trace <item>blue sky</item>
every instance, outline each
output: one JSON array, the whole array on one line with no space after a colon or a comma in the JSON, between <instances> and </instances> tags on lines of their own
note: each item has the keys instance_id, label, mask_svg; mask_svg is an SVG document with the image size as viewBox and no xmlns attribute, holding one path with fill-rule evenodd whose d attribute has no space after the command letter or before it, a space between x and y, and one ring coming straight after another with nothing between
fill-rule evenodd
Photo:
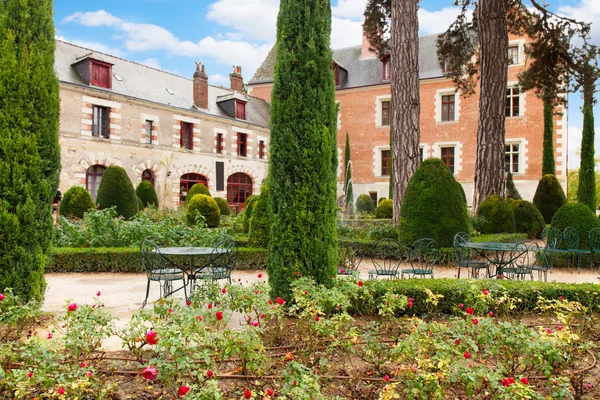
<instances>
[{"instance_id":1,"label":"blue sky","mask_svg":"<svg viewBox=\"0 0 600 400\"><path fill-rule=\"evenodd\" d=\"M211 84L228 86L232 65L241 65L244 78L248 82L274 43L279 0L106 0L102 2L55 0L55 14L56 36L63 40L172 72L179 75L191 77L197 60L205 64ZM332 47L336 48L360 44L362 16L366 0L332 0ZM452 6L453 0L421 0L420 18L420 34L436 33L444 30L457 14L457 8ZM554 10L572 17L594 23L592 31L593 40L600 45L600 0L548 0ZM580 110L581 101L579 95L571 93L569 113L569 168L578 167L579 162L578 151L580 145L582 120ZM596 149L600 149L600 125L597 130Z\"/></svg>"}]
</instances>

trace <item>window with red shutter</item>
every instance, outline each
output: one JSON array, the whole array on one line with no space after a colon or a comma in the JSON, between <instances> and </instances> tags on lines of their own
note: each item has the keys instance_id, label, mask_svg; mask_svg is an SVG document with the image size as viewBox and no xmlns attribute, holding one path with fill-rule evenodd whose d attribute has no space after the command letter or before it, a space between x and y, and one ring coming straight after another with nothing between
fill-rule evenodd
<instances>
[{"instance_id":1,"label":"window with red shutter","mask_svg":"<svg viewBox=\"0 0 600 400\"><path fill-rule=\"evenodd\" d=\"M235 104L235 110L236 118L239 119L245 120L246 118L246 105L245 103L240 101L236 101Z\"/></svg>"},{"instance_id":2,"label":"window with red shutter","mask_svg":"<svg viewBox=\"0 0 600 400\"><path fill-rule=\"evenodd\" d=\"M247 134L239 133L237 133L237 142L238 148L237 150L238 156L247 157Z\"/></svg>"},{"instance_id":3,"label":"window with red shutter","mask_svg":"<svg viewBox=\"0 0 600 400\"><path fill-rule=\"evenodd\" d=\"M184 122L181 122L180 137L180 147L186 149L193 150L193 124Z\"/></svg>"},{"instance_id":4,"label":"window with red shutter","mask_svg":"<svg viewBox=\"0 0 600 400\"><path fill-rule=\"evenodd\" d=\"M223 152L223 135L222 133L218 133L217 135L216 144L216 153L218 154L222 154Z\"/></svg>"},{"instance_id":5,"label":"window with red shutter","mask_svg":"<svg viewBox=\"0 0 600 400\"><path fill-rule=\"evenodd\" d=\"M260 140L259 143L259 159L264 159L265 153L265 142L262 140Z\"/></svg>"},{"instance_id":6,"label":"window with red shutter","mask_svg":"<svg viewBox=\"0 0 600 400\"><path fill-rule=\"evenodd\" d=\"M112 87L111 70L111 64L102 63L97 61L91 61L91 84L95 86L106 88L110 89Z\"/></svg>"}]
</instances>

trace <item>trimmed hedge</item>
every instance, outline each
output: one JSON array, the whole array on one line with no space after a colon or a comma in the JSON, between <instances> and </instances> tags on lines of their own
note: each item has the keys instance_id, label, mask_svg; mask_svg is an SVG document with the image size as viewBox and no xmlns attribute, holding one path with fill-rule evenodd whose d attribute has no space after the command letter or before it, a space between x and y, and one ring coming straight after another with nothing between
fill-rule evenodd
<instances>
[{"instance_id":1,"label":"trimmed hedge","mask_svg":"<svg viewBox=\"0 0 600 400\"><path fill-rule=\"evenodd\" d=\"M477 217L484 219L481 225L481 232L487 234L507 232L510 233L515 232L515 216L509 201L496 195L490 195L480 204L477 210Z\"/></svg>"},{"instance_id":2,"label":"trimmed hedge","mask_svg":"<svg viewBox=\"0 0 600 400\"><path fill-rule=\"evenodd\" d=\"M46 266L46 273L59 272L113 272L136 273L144 272L141 267L139 248L131 247L125 248L54 248L51 264ZM237 270L245 270L266 269L266 250L253 248L238 248ZM170 257L173 261L182 265L189 263L188 257ZM205 256L206 260L202 260L199 255L194 259L199 262L208 262L209 256Z\"/></svg>"},{"instance_id":3,"label":"trimmed hedge","mask_svg":"<svg viewBox=\"0 0 600 400\"><path fill-rule=\"evenodd\" d=\"M366 194L362 194L360 195L359 195L356 201L356 208L357 212L364 212L371 213L375 210L375 206L370 196Z\"/></svg>"},{"instance_id":4,"label":"trimmed hedge","mask_svg":"<svg viewBox=\"0 0 600 400\"><path fill-rule=\"evenodd\" d=\"M393 201L389 199L385 199L385 200L379 202L379 203L376 210L376 218L379 219L391 219L393 216Z\"/></svg>"},{"instance_id":5,"label":"trimmed hedge","mask_svg":"<svg viewBox=\"0 0 600 400\"><path fill-rule=\"evenodd\" d=\"M214 228L218 227L220 222L220 210L218 204L212 197L202 194L196 194L191 199L188 205L186 214L188 225L194 225L196 222L198 214L203 216L207 227Z\"/></svg>"},{"instance_id":6,"label":"trimmed hedge","mask_svg":"<svg viewBox=\"0 0 600 400\"><path fill-rule=\"evenodd\" d=\"M566 203L566 198L563 189L555 175L548 174L543 176L538 185L533 199L533 203L541 213L546 223L550 224L557 210Z\"/></svg>"},{"instance_id":7,"label":"trimmed hedge","mask_svg":"<svg viewBox=\"0 0 600 400\"><path fill-rule=\"evenodd\" d=\"M74 218L83 219L85 212L95 209L95 206L91 195L85 188L78 186L73 186L65 193L59 207L59 211L60 215L69 218Z\"/></svg>"},{"instance_id":8,"label":"trimmed hedge","mask_svg":"<svg viewBox=\"0 0 600 400\"><path fill-rule=\"evenodd\" d=\"M591 229L600 227L600 221L595 215L585 204L579 203L567 203L557 210L552 220L552 227L559 229L562 233L568 227L573 227L579 232L579 249L588 249L588 234Z\"/></svg>"},{"instance_id":9,"label":"trimmed hedge","mask_svg":"<svg viewBox=\"0 0 600 400\"><path fill-rule=\"evenodd\" d=\"M514 213L515 223L515 232L526 233L529 239L540 238L542 230L544 229L546 225L543 216L533 203L525 200L516 200L511 205Z\"/></svg>"},{"instance_id":10,"label":"trimmed hedge","mask_svg":"<svg viewBox=\"0 0 600 400\"><path fill-rule=\"evenodd\" d=\"M202 194L207 196L212 197L208 189L204 184L196 183L191 187L186 195L185 201L187 205L194 195L198 194Z\"/></svg>"},{"instance_id":11,"label":"trimmed hedge","mask_svg":"<svg viewBox=\"0 0 600 400\"><path fill-rule=\"evenodd\" d=\"M158 208L159 203L156 191L154 187L151 182L144 180L137 185L136 190L136 194L142 201L144 209L150 205Z\"/></svg>"},{"instance_id":12,"label":"trimmed hedge","mask_svg":"<svg viewBox=\"0 0 600 400\"><path fill-rule=\"evenodd\" d=\"M228 216L231 214L231 210L228 203L226 199L221 197L216 197L214 199L219 207L221 216Z\"/></svg>"},{"instance_id":13,"label":"trimmed hedge","mask_svg":"<svg viewBox=\"0 0 600 400\"><path fill-rule=\"evenodd\" d=\"M100 209L115 207L118 215L122 216L126 219L132 218L138 211L138 203L136 194L131 181L125 170L122 168L114 165L108 167L104 173L98 191L96 201L100 206Z\"/></svg>"}]
</instances>

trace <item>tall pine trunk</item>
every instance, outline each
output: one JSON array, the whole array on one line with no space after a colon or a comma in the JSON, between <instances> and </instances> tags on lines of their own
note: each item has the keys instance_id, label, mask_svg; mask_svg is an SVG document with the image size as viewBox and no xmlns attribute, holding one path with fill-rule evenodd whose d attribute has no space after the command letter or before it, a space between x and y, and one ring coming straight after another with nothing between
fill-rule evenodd
<instances>
[{"instance_id":1,"label":"tall pine trunk","mask_svg":"<svg viewBox=\"0 0 600 400\"><path fill-rule=\"evenodd\" d=\"M595 175L594 122L593 108L594 100L594 91L595 87L594 82L588 83L587 81L582 87L584 101L583 110L583 127L581 145L581 155L579 177L579 182L577 194L577 202L584 204L590 208L595 213L597 207L595 187Z\"/></svg>"},{"instance_id":2,"label":"tall pine trunk","mask_svg":"<svg viewBox=\"0 0 600 400\"><path fill-rule=\"evenodd\" d=\"M271 227L268 254L268 269L271 295L291 300L290 283L299 276L313 277L318 284L327 284L336 273L338 258L336 193L337 189L337 112L333 74L331 70L332 55L330 47L331 17L330 1L326 0L281 0L277 24L277 49L271 111L271 138L269 176Z\"/></svg>"},{"instance_id":3,"label":"tall pine trunk","mask_svg":"<svg viewBox=\"0 0 600 400\"><path fill-rule=\"evenodd\" d=\"M505 186L504 171L505 123L505 112L507 81L508 57L507 51L508 41L505 0L481 0L477 8L478 30L480 47L481 73L478 129L477 136L477 152L475 178L475 189L472 209L476 210L480 203L488 196L492 194L503 195Z\"/></svg>"},{"instance_id":4,"label":"tall pine trunk","mask_svg":"<svg viewBox=\"0 0 600 400\"><path fill-rule=\"evenodd\" d=\"M553 136L554 130L554 113L553 115L554 108L553 99L548 96L544 96L544 128L543 151L542 176L549 174L555 175L554 142Z\"/></svg>"},{"instance_id":5,"label":"tall pine trunk","mask_svg":"<svg viewBox=\"0 0 600 400\"><path fill-rule=\"evenodd\" d=\"M392 120L392 169L390 177L393 181L393 201L394 205L393 218L394 224L398 224L400 209L408 183L420 161L419 151L420 129L420 98L418 53L419 49L418 22L418 0L403 0L401 1L392 1L391 62L392 68L391 87L393 115Z\"/></svg>"}]
</instances>

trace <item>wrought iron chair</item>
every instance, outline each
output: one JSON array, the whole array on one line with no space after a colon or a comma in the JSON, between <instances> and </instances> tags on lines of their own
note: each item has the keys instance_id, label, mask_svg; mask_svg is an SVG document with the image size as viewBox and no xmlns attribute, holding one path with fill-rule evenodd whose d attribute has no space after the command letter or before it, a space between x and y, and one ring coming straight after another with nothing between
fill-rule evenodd
<instances>
[{"instance_id":1,"label":"wrought iron chair","mask_svg":"<svg viewBox=\"0 0 600 400\"><path fill-rule=\"evenodd\" d=\"M542 251L547 262L549 272L553 272L552 271L556 258L561 255L567 255L567 251L562 247L563 237L563 233L558 229L550 226L545 228L542 232L542 238L545 242L545 247Z\"/></svg>"},{"instance_id":2,"label":"wrought iron chair","mask_svg":"<svg viewBox=\"0 0 600 400\"><path fill-rule=\"evenodd\" d=\"M372 256L373 263L375 267L375 270L369 270L369 279L373 279L374 277L385 276L390 278L390 279L398 277L399 272L398 270L401 264L403 255L403 249L399 242L393 239L385 238L378 241L375 245Z\"/></svg>"},{"instance_id":3,"label":"wrought iron chair","mask_svg":"<svg viewBox=\"0 0 600 400\"><path fill-rule=\"evenodd\" d=\"M155 238L147 238L141 243L140 250L140 255L141 265L147 276L147 282L146 295L141 308L144 308L147 303L150 287L152 281L158 282L160 287L160 298L167 297L176 291L173 288L173 282L182 280L183 286L184 294L187 299L186 282L186 277L183 270L172 266L172 262L160 253L160 249L153 240Z\"/></svg>"},{"instance_id":4,"label":"wrought iron chair","mask_svg":"<svg viewBox=\"0 0 600 400\"><path fill-rule=\"evenodd\" d=\"M598 255L598 260L599 268L598 272L600 273L600 228L593 228L588 234L588 245L590 249L591 254L590 255L590 267L592 267L593 263Z\"/></svg>"},{"instance_id":5,"label":"wrought iron chair","mask_svg":"<svg viewBox=\"0 0 600 400\"><path fill-rule=\"evenodd\" d=\"M473 260L471 250L465 245L470 241L470 237L467 233L459 232L454 236L454 252L458 267L457 279L460 279L461 269L466 267L469 279L477 278L482 275L481 271L485 270L488 277L489 275L489 269L488 264L484 261Z\"/></svg>"},{"instance_id":6,"label":"wrought iron chair","mask_svg":"<svg viewBox=\"0 0 600 400\"><path fill-rule=\"evenodd\" d=\"M359 267L364 255L364 250L362 246L358 243L345 243L340 245L339 255L340 261L338 265L337 272L340 275L351 275L358 272Z\"/></svg>"},{"instance_id":7,"label":"wrought iron chair","mask_svg":"<svg viewBox=\"0 0 600 400\"><path fill-rule=\"evenodd\" d=\"M403 279L405 274L409 276L420 277L430 276L434 278L433 268L435 264L439 260L440 254L439 246L437 244L433 239L425 238L416 241L412 244L409 253L408 259L412 268L408 269L404 269L400 272Z\"/></svg>"},{"instance_id":8,"label":"wrought iron chair","mask_svg":"<svg viewBox=\"0 0 600 400\"><path fill-rule=\"evenodd\" d=\"M529 246L535 245L532 251L535 251L535 263L532 263L532 271L538 271L538 280L542 281L542 276L544 282L547 282L547 275L550 268L550 264L547 255L544 251L545 250L541 248L535 243Z\"/></svg>"},{"instance_id":9,"label":"wrought iron chair","mask_svg":"<svg viewBox=\"0 0 600 400\"><path fill-rule=\"evenodd\" d=\"M537 264L538 260L539 246L534 243L527 245L517 243L511 253L511 262L509 266L503 268L502 271L504 276L510 279L517 279L524 280L526 276L529 276L532 281L533 279L533 267Z\"/></svg>"},{"instance_id":10,"label":"wrought iron chair","mask_svg":"<svg viewBox=\"0 0 600 400\"><path fill-rule=\"evenodd\" d=\"M210 258L208 274L212 280L217 280L226 279L231 285L231 272L235 269L237 261L237 248L234 239L230 235L224 234L219 236L213 245L213 249Z\"/></svg>"},{"instance_id":11,"label":"wrought iron chair","mask_svg":"<svg viewBox=\"0 0 600 400\"><path fill-rule=\"evenodd\" d=\"M580 272L583 255L590 255L591 253L589 249L582 249L579 245L580 239L578 231L572 227L567 227L564 231L563 237L567 253L567 266L571 271L570 261L572 253L574 255L577 261L577 270L579 274Z\"/></svg>"}]
</instances>

